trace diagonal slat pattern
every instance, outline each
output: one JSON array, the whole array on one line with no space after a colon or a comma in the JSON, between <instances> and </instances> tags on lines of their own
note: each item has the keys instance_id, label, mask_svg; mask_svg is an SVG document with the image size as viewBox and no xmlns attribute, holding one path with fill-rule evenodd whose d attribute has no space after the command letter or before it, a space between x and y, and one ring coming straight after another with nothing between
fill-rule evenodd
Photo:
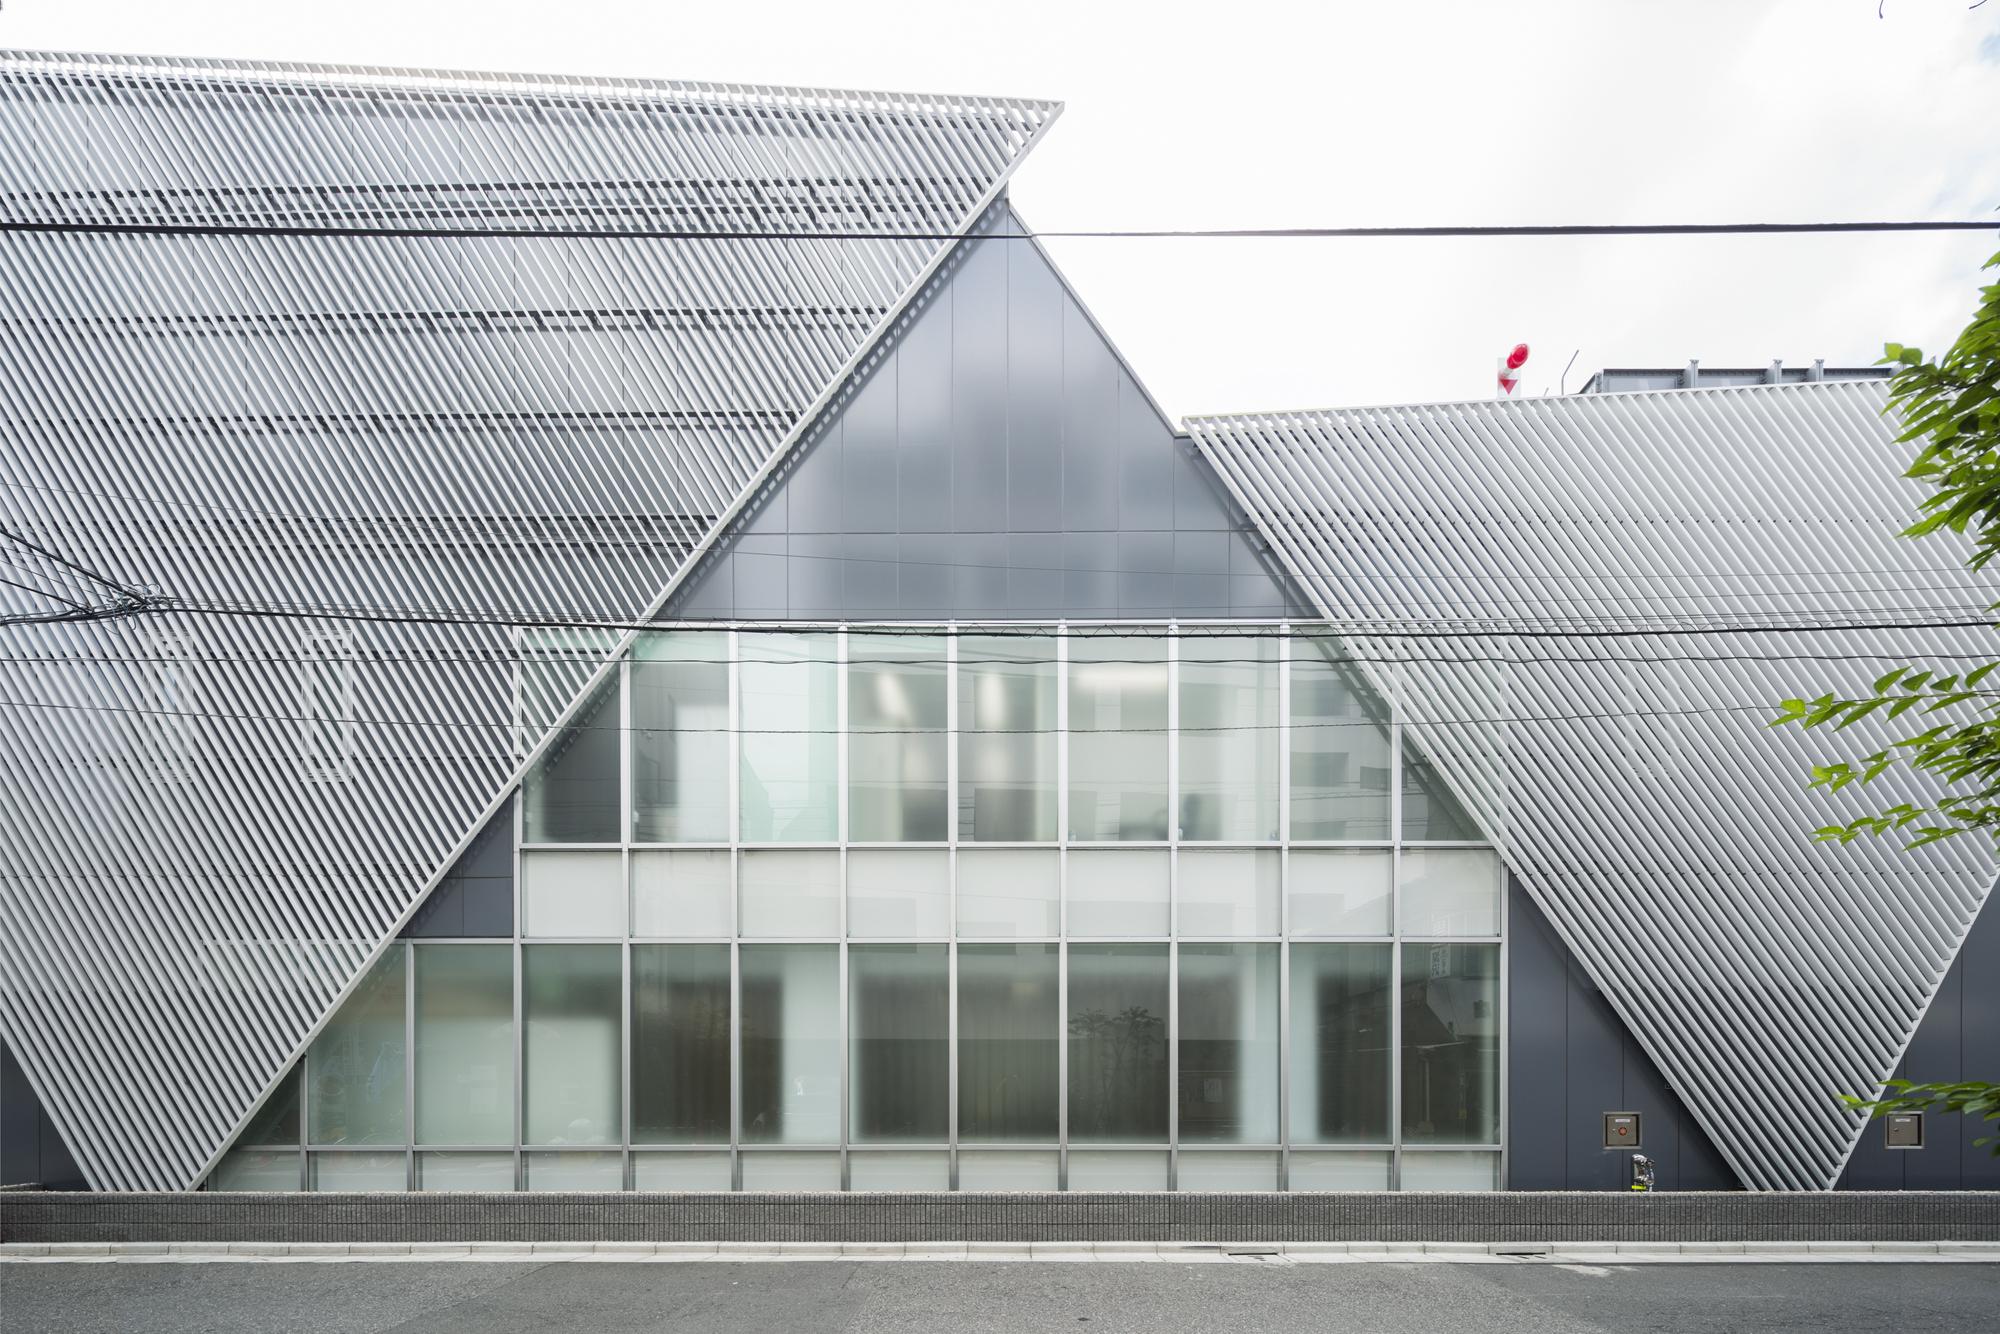
<instances>
[{"instance_id":1,"label":"diagonal slat pattern","mask_svg":"<svg viewBox=\"0 0 2000 1334\"><path fill-rule=\"evenodd\" d=\"M1058 107L1031 101L14 52L0 59L0 529L159 601L143 615L0 628L0 1027L95 1188L187 1188L506 785L520 755L570 706L612 641L597 635L515 683L513 621L630 620L643 616L697 545L784 449L949 248L985 211ZM110 606L122 595L1 536L1 616Z\"/></svg>"},{"instance_id":2,"label":"diagonal slat pattern","mask_svg":"<svg viewBox=\"0 0 2000 1334\"><path fill-rule=\"evenodd\" d=\"M1402 701L1415 734L1746 1184L1757 1189L1830 1189L1862 1126L1835 1095L1866 1090L1893 1070L1990 887L1994 864L1975 839L1904 852L1895 841L1817 844L1811 829L1924 792L1896 776L1835 802L1803 785L1811 763L1873 750L1912 728L1874 721L1834 737L1766 727L1781 699L1837 682L1859 690L1892 664L1934 656L1969 666L1996 648L1982 617L1990 598L1947 540L1897 540L1924 491L1905 480L1879 380L1190 419L1192 436L1359 657L1400 659L1372 674ZM1415 624L1444 632L1438 639L1388 633Z\"/></svg>"}]
</instances>

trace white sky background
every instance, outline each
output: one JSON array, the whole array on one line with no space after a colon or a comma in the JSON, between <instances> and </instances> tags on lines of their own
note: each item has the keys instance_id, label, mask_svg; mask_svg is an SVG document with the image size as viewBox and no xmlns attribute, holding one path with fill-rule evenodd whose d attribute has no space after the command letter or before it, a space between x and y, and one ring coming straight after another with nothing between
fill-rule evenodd
<instances>
[{"instance_id":1,"label":"white sky background","mask_svg":"<svg viewBox=\"0 0 2000 1334\"><path fill-rule=\"evenodd\" d=\"M1882 0L1790 0L1418 0L1114 4L1101 1L707 0L3 0L0 46L841 86L1061 98L1068 108L1015 179L1015 202L1038 229L1978 218L2000 206L2000 0ZM1765 365L1772 359L1867 364L1887 339L1941 347L1969 317L1994 232L1939 236L1451 240L1067 240L1050 243L1065 271L1171 415L1490 396L1495 356L1517 340L1534 345L1525 387L1552 391L1573 349L1572 390L1599 365Z\"/></svg>"}]
</instances>

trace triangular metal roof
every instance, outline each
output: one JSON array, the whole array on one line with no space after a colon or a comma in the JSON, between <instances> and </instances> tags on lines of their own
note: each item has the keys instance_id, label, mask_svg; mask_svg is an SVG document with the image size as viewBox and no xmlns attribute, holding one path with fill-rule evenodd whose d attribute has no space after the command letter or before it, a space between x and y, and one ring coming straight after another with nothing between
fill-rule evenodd
<instances>
[{"instance_id":1,"label":"triangular metal roof","mask_svg":"<svg viewBox=\"0 0 2000 1334\"><path fill-rule=\"evenodd\" d=\"M0 1029L97 1189L191 1187L378 950L504 798L544 728L576 705L614 635L532 677L528 697L509 708L516 640L501 621L644 621L976 218L1061 108L1049 102L13 51L0 56L0 322L11 372L0 380L3 616L103 607L122 598L92 574L162 601L142 615L0 630ZM301 765L303 732L322 762Z\"/></svg>"},{"instance_id":2,"label":"triangular metal roof","mask_svg":"<svg viewBox=\"0 0 2000 1334\"><path fill-rule=\"evenodd\" d=\"M1861 691L1890 664L1936 657L1968 665L1996 655L1984 589L1951 539L1899 540L1925 489L1899 477L1910 448L1894 442L1881 383L1827 383L1190 418L1192 436L1384 693L1397 696L1411 729L1746 1184L1757 1188L1829 1189L1862 1127L1836 1095L1864 1092L1892 1071L1989 889L1994 862L1977 838L1906 852L1896 840L1819 844L1811 830L1923 791L1897 774L1835 800L1805 787L1812 763L1873 750L1912 729L1873 721L1837 735L1767 727L1781 700L1830 687Z\"/></svg>"}]
</instances>

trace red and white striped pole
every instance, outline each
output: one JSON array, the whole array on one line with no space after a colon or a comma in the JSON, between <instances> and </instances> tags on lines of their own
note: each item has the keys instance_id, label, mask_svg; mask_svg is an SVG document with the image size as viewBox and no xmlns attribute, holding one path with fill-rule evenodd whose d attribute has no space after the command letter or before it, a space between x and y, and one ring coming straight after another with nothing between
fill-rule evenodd
<instances>
[{"instance_id":1,"label":"red and white striped pole","mask_svg":"<svg viewBox=\"0 0 2000 1334\"><path fill-rule=\"evenodd\" d=\"M1497 397L1509 397L1513 395L1518 385L1522 369L1529 358L1529 348L1527 344L1521 343L1514 346L1509 353L1500 359L1497 380Z\"/></svg>"}]
</instances>

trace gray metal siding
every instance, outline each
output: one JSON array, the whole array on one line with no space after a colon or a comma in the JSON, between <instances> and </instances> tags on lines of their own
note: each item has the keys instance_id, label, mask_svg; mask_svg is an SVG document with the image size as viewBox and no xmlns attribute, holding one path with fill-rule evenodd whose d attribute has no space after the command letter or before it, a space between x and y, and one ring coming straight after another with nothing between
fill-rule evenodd
<instances>
[{"instance_id":1,"label":"gray metal siding","mask_svg":"<svg viewBox=\"0 0 2000 1334\"><path fill-rule=\"evenodd\" d=\"M1895 1066L1994 878L1990 850L1970 838L1907 853L1893 840L1818 844L1810 830L1926 791L1900 772L1835 798L1805 789L1804 776L1832 753L1867 754L1901 733L1875 718L1836 737L1765 726L1781 699L1834 682L1861 689L1887 664L1932 656L1967 664L1993 653L1987 590L1950 539L1898 540L1924 491L1897 476L1907 452L1884 419L1882 383L1826 383L1192 419L1193 436L1377 684L1406 708L1412 732L1747 1186L1818 1190L1832 1186L1862 1127L1835 1095L1866 1090Z\"/></svg>"},{"instance_id":2,"label":"gray metal siding","mask_svg":"<svg viewBox=\"0 0 2000 1334\"><path fill-rule=\"evenodd\" d=\"M734 530L689 580L671 615L755 619L1270 617L1301 613L1307 606L1187 440L1176 435L1038 246L1029 241L989 239L964 242ZM1022 231L1019 218L1002 205L983 224L991 230Z\"/></svg>"}]
</instances>

